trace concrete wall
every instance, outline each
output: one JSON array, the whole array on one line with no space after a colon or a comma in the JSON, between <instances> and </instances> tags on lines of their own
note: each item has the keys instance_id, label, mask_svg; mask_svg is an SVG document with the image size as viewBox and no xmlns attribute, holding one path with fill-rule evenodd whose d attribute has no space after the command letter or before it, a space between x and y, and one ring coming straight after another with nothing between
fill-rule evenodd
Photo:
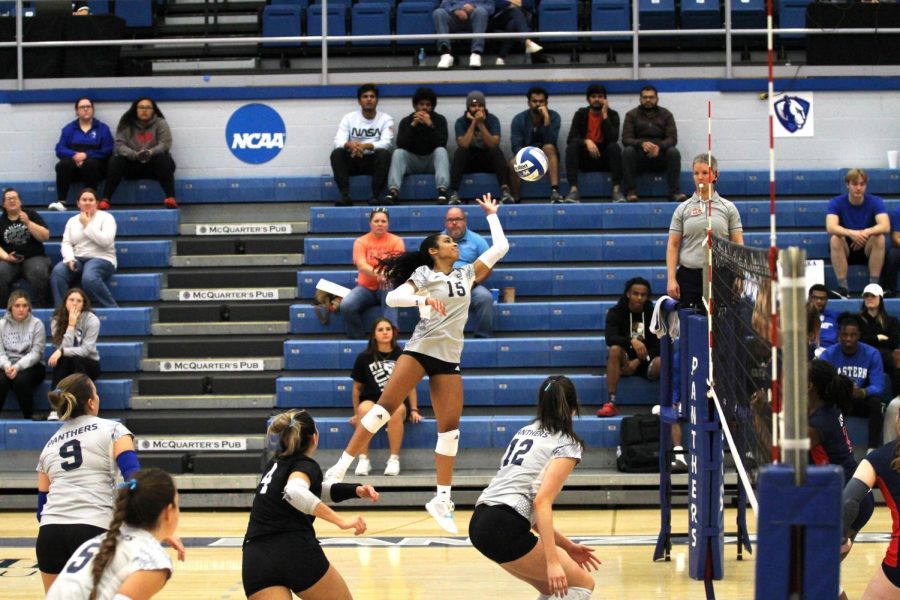
<instances>
[{"instance_id":1,"label":"concrete wall","mask_svg":"<svg viewBox=\"0 0 900 600\"><path fill-rule=\"evenodd\" d=\"M248 101L160 102L160 106L172 128L174 137L173 153L178 165L177 178L202 178L279 176L288 177L330 175L328 156L337 124L343 114L356 108L355 96L345 100L323 99L274 100L265 102L281 114L287 129L287 146L273 161L260 165L248 165L234 158L225 143L225 124L233 111ZM853 166L886 168L886 150L900 149L900 92L867 90L860 92L815 92L815 138L776 139L777 169L826 169ZM718 156L721 169L768 169L768 147L767 102L759 100L758 92L661 92L659 103L673 111L679 124L679 146L685 158L707 150L707 99L713 102L713 151ZM0 104L0 182L53 180L54 150L61 126L74 117L73 102L46 104ZM487 106L503 123L504 145L508 151L508 128L513 116L526 107L523 95L488 97ZM554 95L549 103L562 117L561 145L565 139L574 110L585 104L583 95ZM96 115L113 129L128 103L97 103ZM438 111L447 117L451 127L463 109L463 96L439 98ZM410 101L402 98L383 98L379 108L391 114L397 122L411 111ZM637 94L610 95L611 106L622 116L637 104Z\"/></svg>"}]
</instances>

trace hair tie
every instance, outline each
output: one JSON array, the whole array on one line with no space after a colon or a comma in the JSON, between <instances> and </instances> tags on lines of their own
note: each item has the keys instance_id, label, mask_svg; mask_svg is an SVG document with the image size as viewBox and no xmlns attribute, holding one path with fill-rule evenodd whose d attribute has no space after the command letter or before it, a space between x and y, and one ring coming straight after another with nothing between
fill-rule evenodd
<instances>
[{"instance_id":1,"label":"hair tie","mask_svg":"<svg viewBox=\"0 0 900 600\"><path fill-rule=\"evenodd\" d=\"M133 479L126 480L116 485L117 489L123 489L127 488L132 491L135 490L137 483L136 479L132 478Z\"/></svg>"},{"instance_id":2,"label":"hair tie","mask_svg":"<svg viewBox=\"0 0 900 600\"><path fill-rule=\"evenodd\" d=\"M544 389L544 392L548 392L550 388L553 384L555 381L554 379L550 379L546 385Z\"/></svg>"},{"instance_id":3,"label":"hair tie","mask_svg":"<svg viewBox=\"0 0 900 600\"><path fill-rule=\"evenodd\" d=\"M60 388L56 387L51 393L62 394L65 392Z\"/></svg>"}]
</instances>

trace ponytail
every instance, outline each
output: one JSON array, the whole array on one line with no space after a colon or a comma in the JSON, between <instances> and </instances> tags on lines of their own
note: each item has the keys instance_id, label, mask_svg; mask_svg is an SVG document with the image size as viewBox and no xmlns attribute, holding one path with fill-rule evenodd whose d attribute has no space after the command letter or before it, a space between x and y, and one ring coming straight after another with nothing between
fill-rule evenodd
<instances>
[{"instance_id":1,"label":"ponytail","mask_svg":"<svg viewBox=\"0 0 900 600\"><path fill-rule=\"evenodd\" d=\"M437 248L440 236L445 234L438 234L429 235L421 243L418 251L410 251L394 254L378 260L376 271L380 269L392 287L396 288L408 281L414 271L421 266L434 267L434 259L428 251L433 248Z\"/></svg>"},{"instance_id":2,"label":"ponytail","mask_svg":"<svg viewBox=\"0 0 900 600\"><path fill-rule=\"evenodd\" d=\"M88 600L96 600L99 583L106 569L115 556L119 535L123 524L148 530L153 529L159 521L160 516L167 507L175 503L176 487L170 474L158 468L149 468L138 472L130 479L119 485L114 507L113 517L108 530L93 561L91 572L93 585Z\"/></svg>"},{"instance_id":3,"label":"ponytail","mask_svg":"<svg viewBox=\"0 0 900 600\"><path fill-rule=\"evenodd\" d=\"M579 414L579 405L576 388L571 380L565 376L551 376L544 380L540 385L538 400L538 412L536 420L540 422L542 429L551 433L561 432L576 441L583 450L586 446L585 442L574 432L573 421L573 415Z\"/></svg>"},{"instance_id":4,"label":"ponytail","mask_svg":"<svg viewBox=\"0 0 900 600\"><path fill-rule=\"evenodd\" d=\"M64 421L86 414L88 401L94 396L94 388L89 377L81 373L75 373L61 380L57 385L48 395L51 408L58 413L60 420Z\"/></svg>"},{"instance_id":5,"label":"ponytail","mask_svg":"<svg viewBox=\"0 0 900 600\"><path fill-rule=\"evenodd\" d=\"M317 432L314 420L307 411L300 409L295 409L280 414L274 417L267 431L270 445L278 450L277 455L281 457L289 456L297 452L305 452L311 446L313 437Z\"/></svg>"}]
</instances>

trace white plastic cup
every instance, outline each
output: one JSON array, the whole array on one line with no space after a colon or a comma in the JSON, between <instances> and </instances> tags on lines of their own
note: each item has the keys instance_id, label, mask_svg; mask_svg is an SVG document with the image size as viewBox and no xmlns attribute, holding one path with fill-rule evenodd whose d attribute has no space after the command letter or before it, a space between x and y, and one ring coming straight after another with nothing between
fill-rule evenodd
<instances>
[{"instance_id":1,"label":"white plastic cup","mask_svg":"<svg viewBox=\"0 0 900 600\"><path fill-rule=\"evenodd\" d=\"M898 169L898 150L887 150L888 166L889 169Z\"/></svg>"}]
</instances>

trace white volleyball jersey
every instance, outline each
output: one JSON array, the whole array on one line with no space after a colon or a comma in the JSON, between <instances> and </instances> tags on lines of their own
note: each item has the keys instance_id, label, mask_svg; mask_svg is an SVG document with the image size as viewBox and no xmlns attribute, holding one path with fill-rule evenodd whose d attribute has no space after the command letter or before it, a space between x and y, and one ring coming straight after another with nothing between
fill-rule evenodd
<instances>
[{"instance_id":1,"label":"white volleyball jersey","mask_svg":"<svg viewBox=\"0 0 900 600\"><path fill-rule=\"evenodd\" d=\"M119 422L88 415L82 415L66 422L46 444L40 456L37 471L45 474L51 479L47 503L42 513L41 525L54 524L86 524L107 529L112 516L117 473L117 465L113 455L113 443L124 435L132 435L130 431Z\"/></svg>"},{"instance_id":2,"label":"white volleyball jersey","mask_svg":"<svg viewBox=\"0 0 900 600\"><path fill-rule=\"evenodd\" d=\"M123 525L118 540L114 557L108 564L97 586L97 600L112 600L124 581L132 574L138 571L167 570L170 576L173 569L172 561L160 543L146 530ZM92 567L94 559L106 534L102 534L83 543L73 554L57 578L46 596L46 600L87 600L93 587Z\"/></svg>"},{"instance_id":3,"label":"white volleyball jersey","mask_svg":"<svg viewBox=\"0 0 900 600\"><path fill-rule=\"evenodd\" d=\"M559 458L574 458L580 461L582 456L582 446L569 436L560 432L552 433L542 430L539 422L534 422L519 430L511 441L501 461L501 468L481 495L476 504L501 505L510 506L533 524L533 502L543 479L544 472L552 460Z\"/></svg>"},{"instance_id":4,"label":"white volleyball jersey","mask_svg":"<svg viewBox=\"0 0 900 600\"><path fill-rule=\"evenodd\" d=\"M459 363L463 347L464 339L463 334L471 300L471 291L475 278L475 270L472 264L454 268L448 275L435 271L427 266L418 267L409 279L417 289L417 293L441 300L445 306L447 315L443 316L433 310L428 314L422 314L410 340L405 346L405 350L424 354L449 363Z\"/></svg>"}]
</instances>

